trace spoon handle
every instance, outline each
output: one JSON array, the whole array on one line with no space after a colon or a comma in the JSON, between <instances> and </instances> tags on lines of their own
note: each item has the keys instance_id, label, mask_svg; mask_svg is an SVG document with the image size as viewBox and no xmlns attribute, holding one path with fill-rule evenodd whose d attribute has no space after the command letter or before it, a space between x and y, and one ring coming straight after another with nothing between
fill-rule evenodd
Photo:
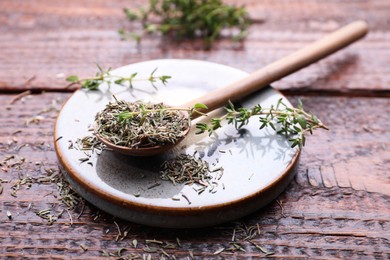
<instances>
[{"instance_id":1,"label":"spoon handle","mask_svg":"<svg viewBox=\"0 0 390 260\"><path fill-rule=\"evenodd\" d=\"M345 47L366 35L368 31L368 26L366 22L362 21L355 21L346 26L341 28L319 40L293 53L254 72L248 76L227 86L218 89L201 97L184 104L183 107L192 107L197 103L205 104L208 108L206 112L224 106L229 100L233 102L238 100L268 85L273 82L282 78L311 64ZM198 117L197 112L193 116Z\"/></svg>"}]
</instances>

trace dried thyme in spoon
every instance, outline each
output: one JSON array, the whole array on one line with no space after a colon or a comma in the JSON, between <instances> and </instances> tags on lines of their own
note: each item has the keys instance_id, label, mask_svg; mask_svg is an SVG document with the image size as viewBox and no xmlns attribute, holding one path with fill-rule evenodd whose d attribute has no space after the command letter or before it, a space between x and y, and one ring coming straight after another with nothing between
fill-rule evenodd
<instances>
[{"instance_id":1,"label":"dried thyme in spoon","mask_svg":"<svg viewBox=\"0 0 390 260\"><path fill-rule=\"evenodd\" d=\"M115 102L111 102L100 112L95 117L96 128L95 132L113 144L133 148L139 148L161 146L168 144L174 144L180 139L184 137L183 131L189 128L189 117L177 109L172 109L162 104L157 104L145 103L140 101L136 102L128 102L121 100L116 100Z\"/></svg>"}]
</instances>

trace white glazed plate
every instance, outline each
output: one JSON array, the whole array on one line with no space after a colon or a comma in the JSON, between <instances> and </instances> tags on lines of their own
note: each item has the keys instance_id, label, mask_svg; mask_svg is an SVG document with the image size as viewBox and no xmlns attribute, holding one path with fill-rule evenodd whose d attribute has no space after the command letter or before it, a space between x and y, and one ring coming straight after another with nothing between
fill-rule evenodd
<instances>
[{"instance_id":1,"label":"white glazed plate","mask_svg":"<svg viewBox=\"0 0 390 260\"><path fill-rule=\"evenodd\" d=\"M259 209L277 197L284 189L295 174L292 170L299 157L299 150L291 148L288 140L271 129L259 129L260 124L256 118L252 118L248 125L239 130L230 125L226 125L210 136L206 134L196 135L194 127L184 141L174 149L164 154L150 157L132 157L105 150L100 154L92 153L87 163L79 160L86 157L84 151L69 148L70 143L75 143L77 139L92 135L89 129L97 112L103 109L108 102L113 101L113 97L130 101L140 100L164 103L170 105L178 105L183 104L212 90L229 84L246 76L243 71L222 65L208 62L191 60L155 60L133 64L113 70L112 75L128 76L137 71L137 78L147 78L154 69L158 68L154 75L172 75L166 87L156 82L157 90L147 82L134 82L134 88L130 89L119 85L113 85L109 88L105 85L98 91L77 90L70 98L63 107L57 119L55 130L55 149L68 181L80 195L100 209L119 217L130 221L151 226L181 228L210 226L239 218ZM197 185L183 185L161 180L159 171L161 163L183 153L194 155L208 162L211 169L223 167L223 174L216 172L219 176L214 176L214 184L199 195ZM269 107L283 97L280 93L269 87L243 100L239 105L250 107L260 103L263 107ZM196 119L203 120L222 115L224 110L219 108L206 118Z\"/></svg>"}]
</instances>

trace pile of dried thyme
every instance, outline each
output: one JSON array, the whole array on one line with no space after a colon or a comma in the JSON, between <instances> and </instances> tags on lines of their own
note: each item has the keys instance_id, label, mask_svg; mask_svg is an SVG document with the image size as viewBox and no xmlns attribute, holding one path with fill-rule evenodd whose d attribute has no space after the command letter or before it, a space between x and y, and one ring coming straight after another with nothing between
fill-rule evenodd
<instances>
[{"instance_id":1,"label":"pile of dried thyme","mask_svg":"<svg viewBox=\"0 0 390 260\"><path fill-rule=\"evenodd\" d=\"M175 143L179 140L184 137L184 130L188 129L189 125L189 117L175 109L170 109L162 104L150 104L142 102L128 102L121 100L116 100L115 102L111 102L100 112L95 116L96 133L100 135L107 140L116 145L134 148L150 147Z\"/></svg>"},{"instance_id":2,"label":"pile of dried thyme","mask_svg":"<svg viewBox=\"0 0 390 260\"><path fill-rule=\"evenodd\" d=\"M186 185L190 185L195 183L206 187L212 185L211 181L213 178L212 173L216 172L220 172L217 178L219 179L223 172L223 168L210 169L208 162L205 161L192 155L185 154L181 154L173 159L166 161L161 165L160 176L161 179L170 181L174 184L180 183L184 183Z\"/></svg>"}]
</instances>

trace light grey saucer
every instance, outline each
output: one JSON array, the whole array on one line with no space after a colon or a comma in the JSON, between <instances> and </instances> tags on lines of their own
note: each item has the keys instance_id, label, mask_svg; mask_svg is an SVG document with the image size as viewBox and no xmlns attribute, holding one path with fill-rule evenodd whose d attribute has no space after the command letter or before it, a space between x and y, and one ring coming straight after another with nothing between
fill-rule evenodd
<instances>
[{"instance_id":1,"label":"light grey saucer","mask_svg":"<svg viewBox=\"0 0 390 260\"><path fill-rule=\"evenodd\" d=\"M151 226L181 228L209 226L239 218L259 209L277 197L285 188L294 175L292 169L299 157L299 150L290 148L290 143L282 136L278 135L271 129L259 129L260 124L256 118L251 119L249 124L238 131L232 126L225 126L217 131L215 135L195 135L196 129L192 129L186 139L175 149L165 154L151 157L131 157L105 150L101 155L93 153L88 162L82 162L78 159L86 157L84 151L69 148L70 142L91 134L89 130L95 116L109 101L113 101L112 95L129 101L142 100L156 102L162 101L170 105L180 105L214 89L226 85L248 75L243 71L222 65L208 62L191 60L173 60L154 60L125 66L112 71L113 75L129 76L136 71L138 77L147 77L157 67L156 75L168 75L173 76L166 87L156 83L158 90L154 89L148 82L135 82L133 89L115 85L110 87L104 86L98 91L77 90L63 107L58 117L55 128L55 147L60 163L65 170L67 179L78 193L97 207L123 219ZM223 175L215 176L214 185L198 195L197 186L182 185L160 180L159 167L163 161L172 158L181 153L195 154L207 161L212 169L222 167ZM260 103L264 108L274 104L284 96L271 88L267 88L241 102L240 105L247 107ZM207 118L222 115L224 109L219 109Z\"/></svg>"}]
</instances>

